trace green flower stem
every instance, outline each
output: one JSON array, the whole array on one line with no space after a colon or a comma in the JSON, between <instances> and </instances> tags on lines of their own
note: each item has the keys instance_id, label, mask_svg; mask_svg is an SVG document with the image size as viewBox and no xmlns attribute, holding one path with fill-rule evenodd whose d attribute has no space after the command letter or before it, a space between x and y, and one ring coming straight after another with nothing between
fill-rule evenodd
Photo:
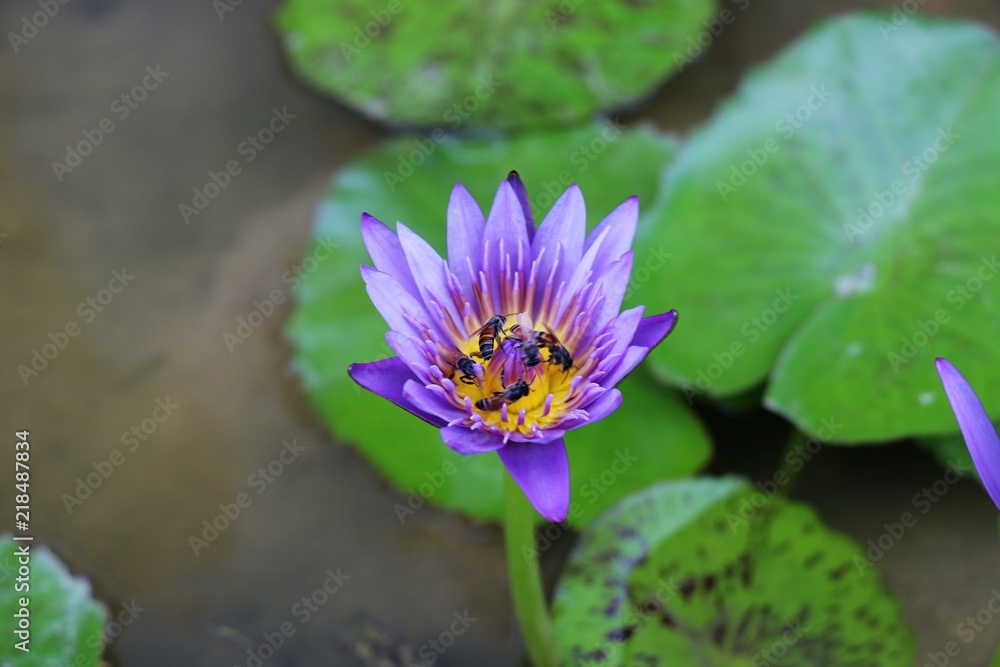
<instances>
[{"instance_id":1,"label":"green flower stem","mask_svg":"<svg viewBox=\"0 0 1000 667\"><path fill-rule=\"evenodd\" d=\"M515 611L530 661L536 667L558 667L558 661L550 619L548 615L535 543L535 511L509 472L505 471L505 510L504 527L508 573Z\"/></svg>"}]
</instances>

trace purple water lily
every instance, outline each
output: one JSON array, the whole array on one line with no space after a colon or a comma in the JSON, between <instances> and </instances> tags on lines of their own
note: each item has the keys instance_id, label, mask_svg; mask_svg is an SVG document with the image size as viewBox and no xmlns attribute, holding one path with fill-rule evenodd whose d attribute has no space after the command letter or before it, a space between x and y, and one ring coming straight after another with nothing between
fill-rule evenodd
<instances>
[{"instance_id":1,"label":"purple water lily","mask_svg":"<svg viewBox=\"0 0 1000 667\"><path fill-rule=\"evenodd\" d=\"M441 429L444 444L464 455L495 451L538 512L551 521L564 521L569 507L569 468L564 436L568 431L605 418L617 409L623 398L615 386L671 331L677 316L675 311L643 318L643 306L619 312L632 267L632 244L638 216L638 199L633 196L613 211L587 236L584 199L577 185L571 185L536 229L524 185L514 171L499 187L488 219L461 183L454 187L447 212L447 261L401 222L396 233L367 213L362 215L361 231L375 267L360 267L371 299L391 329L385 338L397 357L349 367L353 380Z\"/></svg>"},{"instance_id":2,"label":"purple water lily","mask_svg":"<svg viewBox=\"0 0 1000 667\"><path fill-rule=\"evenodd\" d=\"M934 362L970 453L984 486L996 505L1000 509L1000 438L984 408L971 386L956 368L947 359L939 358Z\"/></svg>"}]
</instances>

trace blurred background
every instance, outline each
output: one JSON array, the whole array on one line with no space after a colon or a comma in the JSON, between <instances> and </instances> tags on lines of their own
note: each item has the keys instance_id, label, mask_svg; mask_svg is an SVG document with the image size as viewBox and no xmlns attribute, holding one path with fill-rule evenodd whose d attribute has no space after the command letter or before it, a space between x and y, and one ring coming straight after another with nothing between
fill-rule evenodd
<instances>
[{"instance_id":1,"label":"blurred background","mask_svg":"<svg viewBox=\"0 0 1000 667\"><path fill-rule=\"evenodd\" d=\"M37 539L51 546L76 573L86 574L112 611L141 609L108 650L115 665L247 665L248 650L289 621L297 629L268 664L307 666L351 664L338 644L359 612L378 619L416 647L436 638L463 612L477 619L438 660L441 665L516 665L522 658L509 601L500 530L436 508L425 509L401 526L393 507L406 496L388 485L360 455L331 437L305 400L288 364L291 352L281 333L293 305L286 298L232 354L222 337L274 290L289 295L283 276L303 259L317 202L335 171L389 134L356 112L311 91L291 75L271 23L276 2L232 2L222 15L210 0L149 1L71 0L24 45L0 49L0 203L0 287L4 317L0 393L5 433L30 428L33 447L33 523ZM920 657L954 639L957 625L983 607L1000 578L994 509L975 481L962 481L876 565L916 633ZM716 39L705 56L658 89L645 105L622 117L683 133L706 119L749 69L771 57L824 16L894 3L757 1ZM910 497L942 474L933 459L906 442L878 448L824 448L803 473L793 496L814 504L827 524L864 544L911 507ZM734 471L762 480L774 471L783 420L761 410L732 414L699 405L716 447L710 472ZM66 147L97 127L117 99L141 83L148 96L114 115L114 129L67 173L52 164L67 161ZM211 543L193 549L190 538L239 496L256 470L266 487ZM1000 4L986 0L926 0L919 11L1000 25ZM998 623L985 628L950 665L986 665L1000 638ZM195 216L180 207L233 159L242 167ZM25 376L17 369L73 322L81 328L36 375ZM288 122L246 163L239 147L277 112ZM3 32L17 30L36 3L0 3ZM340 587L304 619L300 601L321 589L333 573L341 575ZM116 448L124 459L82 500L76 488L89 474L101 471ZM556 573L573 539L569 534L544 556L545 571ZM7 488L0 492L3 527L13 524Z\"/></svg>"}]
</instances>

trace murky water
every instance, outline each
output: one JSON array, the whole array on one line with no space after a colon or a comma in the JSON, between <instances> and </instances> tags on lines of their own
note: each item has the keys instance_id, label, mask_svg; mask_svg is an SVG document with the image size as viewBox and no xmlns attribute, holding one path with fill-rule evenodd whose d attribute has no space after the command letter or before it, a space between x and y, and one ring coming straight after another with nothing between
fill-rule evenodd
<instances>
[{"instance_id":1,"label":"murky water","mask_svg":"<svg viewBox=\"0 0 1000 667\"><path fill-rule=\"evenodd\" d=\"M230 353L222 336L275 289L289 294L280 275L297 263L308 236L312 208L332 172L381 137L378 129L294 83L283 66L266 18L273 4L241 3L221 21L208 0L162 3L73 0L14 53L7 43L0 51L2 146L0 150L0 284L4 340L0 354L0 411L5 432L30 428L35 455L34 533L54 548L130 621L112 648L120 665L247 665L247 651L278 631L287 635L269 665L347 664L335 641L352 615L368 611L418 647L450 628L457 612L475 617L438 665L517 665L500 532L427 507L401 526L391 506L401 497L349 448L330 441L285 371L289 350L279 334L290 307L286 301ZM1000 579L993 513L983 493L963 481L878 563L886 581L903 603L925 654L956 638L956 625L982 608ZM775 52L822 14L842 9L845 3L757 2L716 41L712 55L661 91L645 113L665 127L683 130L704 119L748 67ZM931 463L902 446L864 451L824 451L823 465L808 467L799 495L815 503L829 523L863 542L882 534L882 518L911 509L909 494L942 475ZM1000 621L975 636L951 665L984 665L1000 637ZM196 215L181 210L233 159L242 167ZM1000 23L995 2L937 3L930 0L923 11L947 11ZM248 162L240 145L279 113L285 127ZM12 31L35 3L0 4L0 26ZM59 348L35 375L18 374L47 345ZM738 451L740 424L720 430L726 455ZM72 159L65 147L96 136L91 153ZM3 491L1 515L9 526L9 496ZM206 520L226 528L205 533ZM144 93L122 100L138 85Z\"/></svg>"}]
</instances>

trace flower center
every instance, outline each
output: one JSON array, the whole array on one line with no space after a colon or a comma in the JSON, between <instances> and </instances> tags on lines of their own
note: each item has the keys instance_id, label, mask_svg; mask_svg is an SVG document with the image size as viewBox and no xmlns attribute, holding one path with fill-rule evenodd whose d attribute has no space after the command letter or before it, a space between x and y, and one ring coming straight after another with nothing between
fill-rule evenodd
<instances>
[{"instance_id":1,"label":"flower center","mask_svg":"<svg viewBox=\"0 0 1000 667\"><path fill-rule=\"evenodd\" d=\"M455 372L452 378L459 400L463 402L470 419L501 431L518 432L527 436L558 422L564 418L569 408L568 403L579 383L571 353L545 326L537 327L525 313L504 318L501 323L492 318L486 327L460 343L460 354L454 363Z\"/></svg>"}]
</instances>

